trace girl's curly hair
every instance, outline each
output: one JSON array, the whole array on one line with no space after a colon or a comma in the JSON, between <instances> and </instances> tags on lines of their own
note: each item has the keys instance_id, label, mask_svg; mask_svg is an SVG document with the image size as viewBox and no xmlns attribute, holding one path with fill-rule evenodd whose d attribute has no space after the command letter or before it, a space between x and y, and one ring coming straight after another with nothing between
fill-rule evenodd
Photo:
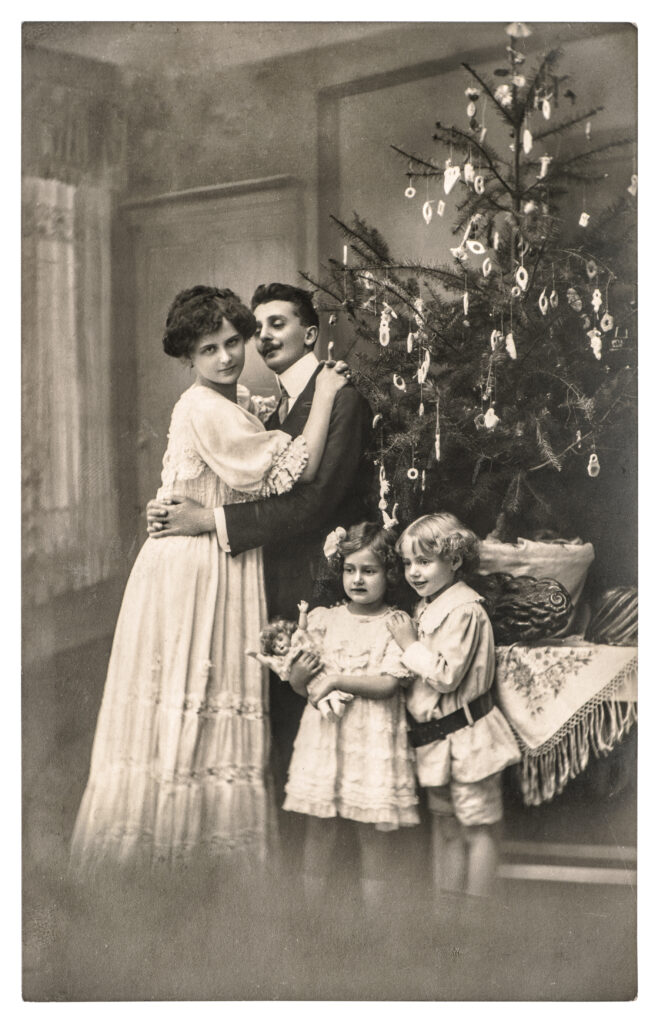
<instances>
[{"instance_id":1,"label":"girl's curly hair","mask_svg":"<svg viewBox=\"0 0 658 1024\"><path fill-rule=\"evenodd\" d=\"M411 543L413 547L429 558L461 556L462 562L455 574L457 577L468 576L475 572L479 565L479 540L475 533L466 527L453 514L443 512L422 516L407 527L400 536L396 544L396 553L401 554L402 544L406 541Z\"/></svg>"},{"instance_id":2,"label":"girl's curly hair","mask_svg":"<svg viewBox=\"0 0 658 1024\"><path fill-rule=\"evenodd\" d=\"M281 619L276 619L262 629L260 636L261 653L265 655L270 655L274 653L273 649L275 640L282 634L290 638L297 628L297 623L289 620Z\"/></svg>"},{"instance_id":3,"label":"girl's curly hair","mask_svg":"<svg viewBox=\"0 0 658 1024\"><path fill-rule=\"evenodd\" d=\"M384 568L388 587L394 587L400 580L400 568L395 549L395 536L391 531L383 529L380 524L371 522L362 522L348 528L345 538L339 542L337 553L327 560L335 575L341 574L346 557L367 548L372 551L379 560Z\"/></svg>"}]
</instances>

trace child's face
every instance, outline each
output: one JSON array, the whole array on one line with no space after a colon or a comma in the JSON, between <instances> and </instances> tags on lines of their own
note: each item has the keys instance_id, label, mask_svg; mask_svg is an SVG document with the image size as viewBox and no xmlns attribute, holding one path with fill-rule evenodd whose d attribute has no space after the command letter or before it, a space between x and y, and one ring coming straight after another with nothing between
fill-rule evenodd
<instances>
[{"instance_id":1,"label":"child's face","mask_svg":"<svg viewBox=\"0 0 658 1024\"><path fill-rule=\"evenodd\" d=\"M402 545L401 554L404 567L405 578L410 585L421 597L430 598L444 587L454 582L455 574L461 563L461 556L451 558L424 555L410 540L405 540Z\"/></svg>"},{"instance_id":2,"label":"child's face","mask_svg":"<svg viewBox=\"0 0 658 1024\"><path fill-rule=\"evenodd\" d=\"M212 334L205 335L198 341L194 350L191 354L192 363L200 379L207 381L213 384L228 385L236 383L244 366L245 356L245 344L244 340L229 321L225 320L220 329Z\"/></svg>"},{"instance_id":3,"label":"child's face","mask_svg":"<svg viewBox=\"0 0 658 1024\"><path fill-rule=\"evenodd\" d=\"M343 568L343 586L346 594L355 605L381 605L385 596L387 583L385 569L378 557L368 547L345 557Z\"/></svg>"},{"instance_id":4,"label":"child's face","mask_svg":"<svg viewBox=\"0 0 658 1024\"><path fill-rule=\"evenodd\" d=\"M288 651L290 647L290 639L285 633L281 633L273 640L272 647L274 655L279 656L285 655Z\"/></svg>"}]
</instances>

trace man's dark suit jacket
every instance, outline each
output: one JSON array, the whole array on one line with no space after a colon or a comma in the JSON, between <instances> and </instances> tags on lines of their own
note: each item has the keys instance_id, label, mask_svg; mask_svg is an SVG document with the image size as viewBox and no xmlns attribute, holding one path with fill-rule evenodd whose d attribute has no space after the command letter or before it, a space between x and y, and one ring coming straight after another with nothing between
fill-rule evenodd
<instances>
[{"instance_id":1,"label":"man's dark suit jacket","mask_svg":"<svg viewBox=\"0 0 658 1024\"><path fill-rule=\"evenodd\" d=\"M364 456L371 430L371 411L366 399L349 383L335 397L324 454L314 482L296 484L291 492L253 502L225 506L226 525L232 555L236 555L255 547L263 547L269 615L296 619L299 600L307 600L311 605L321 603L317 585L318 575L322 573L322 549L326 535L338 525L346 527L367 518L372 469ZM302 433L311 408L318 368L281 426L276 411L266 423L267 429L282 429L294 438Z\"/></svg>"}]
</instances>

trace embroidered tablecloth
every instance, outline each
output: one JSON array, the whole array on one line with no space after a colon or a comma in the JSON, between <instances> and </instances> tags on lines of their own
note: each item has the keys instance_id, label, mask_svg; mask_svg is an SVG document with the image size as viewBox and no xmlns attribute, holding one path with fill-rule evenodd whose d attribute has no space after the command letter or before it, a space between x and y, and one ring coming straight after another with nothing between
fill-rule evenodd
<instances>
[{"instance_id":1,"label":"embroidered tablecloth","mask_svg":"<svg viewBox=\"0 0 658 1024\"><path fill-rule=\"evenodd\" d=\"M525 803L535 805L550 800L564 789L568 781L584 770L593 751L596 756L609 752L628 732L637 717L637 648L596 645L568 638L562 641L539 645L497 647L497 702L517 736L523 757L521 764L521 784Z\"/></svg>"}]
</instances>

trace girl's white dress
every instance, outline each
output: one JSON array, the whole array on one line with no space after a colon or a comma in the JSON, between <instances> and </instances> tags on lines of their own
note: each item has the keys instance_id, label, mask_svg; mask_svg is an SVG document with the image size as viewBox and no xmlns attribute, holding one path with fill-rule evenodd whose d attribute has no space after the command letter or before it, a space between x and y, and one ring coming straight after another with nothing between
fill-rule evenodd
<instances>
[{"instance_id":1,"label":"girl's white dress","mask_svg":"<svg viewBox=\"0 0 658 1024\"><path fill-rule=\"evenodd\" d=\"M390 699L376 700L355 696L340 721L330 721L308 702L295 741L286 790L284 809L324 818L337 816L372 823L385 830L418 823L417 800L412 754L408 744L403 693L401 686ZM388 674L407 682L410 674L400 660L400 649L385 625L393 610L386 608L376 616L354 615L345 604L331 608L317 608L308 615L308 631L323 658L326 671L357 675Z\"/></svg>"},{"instance_id":2,"label":"girl's white dress","mask_svg":"<svg viewBox=\"0 0 658 1024\"><path fill-rule=\"evenodd\" d=\"M263 861L272 819L266 772L270 745L264 669L244 653L246 647L257 647L266 618L261 549L232 557L220 550L215 533L146 540L131 571L119 615L93 747L90 774L74 830L71 859L74 871L106 863L147 867L184 861L194 853L212 857L232 851ZM308 455L304 439L265 429L252 409L246 388L238 387L238 405L206 386L194 385L182 394L173 411L158 497L185 495L210 508L285 492L302 473Z\"/></svg>"}]
</instances>

